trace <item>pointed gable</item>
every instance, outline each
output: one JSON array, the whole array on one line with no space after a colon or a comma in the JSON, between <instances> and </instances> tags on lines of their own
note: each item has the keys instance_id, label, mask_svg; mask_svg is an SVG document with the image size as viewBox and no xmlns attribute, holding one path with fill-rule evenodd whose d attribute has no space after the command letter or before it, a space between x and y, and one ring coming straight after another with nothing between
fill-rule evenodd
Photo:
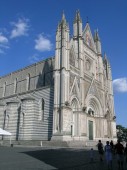
<instances>
[{"instance_id":1,"label":"pointed gable","mask_svg":"<svg viewBox=\"0 0 127 170\"><path fill-rule=\"evenodd\" d=\"M85 28L83 32L84 43L88 45L90 48L96 52L96 48L95 45L92 34L90 28L89 24L87 23Z\"/></svg>"},{"instance_id":2,"label":"pointed gable","mask_svg":"<svg viewBox=\"0 0 127 170\"><path fill-rule=\"evenodd\" d=\"M70 95L76 95L79 99L79 92L78 81L79 81L75 75L74 81L70 92Z\"/></svg>"},{"instance_id":3,"label":"pointed gable","mask_svg":"<svg viewBox=\"0 0 127 170\"><path fill-rule=\"evenodd\" d=\"M101 103L102 103L101 99L100 101L101 97L97 87L96 86L95 80L93 76L93 78L92 81L89 87L86 97L86 99L89 95L96 96L100 102Z\"/></svg>"}]
</instances>

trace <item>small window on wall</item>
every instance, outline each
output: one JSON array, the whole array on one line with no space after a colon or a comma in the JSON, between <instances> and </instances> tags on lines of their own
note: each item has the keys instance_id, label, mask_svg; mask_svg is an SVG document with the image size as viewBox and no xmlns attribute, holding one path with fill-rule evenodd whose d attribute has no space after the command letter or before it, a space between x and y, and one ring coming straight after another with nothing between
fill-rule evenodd
<instances>
[{"instance_id":1,"label":"small window on wall","mask_svg":"<svg viewBox=\"0 0 127 170\"><path fill-rule=\"evenodd\" d=\"M14 82L14 95L17 91L17 83L18 79L16 78Z\"/></svg>"},{"instance_id":2,"label":"small window on wall","mask_svg":"<svg viewBox=\"0 0 127 170\"><path fill-rule=\"evenodd\" d=\"M28 74L26 78L27 82L26 83L26 90L30 90L30 74Z\"/></svg>"},{"instance_id":3,"label":"small window on wall","mask_svg":"<svg viewBox=\"0 0 127 170\"><path fill-rule=\"evenodd\" d=\"M39 101L39 120L40 120L44 121L44 108L45 102L43 98Z\"/></svg>"},{"instance_id":4,"label":"small window on wall","mask_svg":"<svg viewBox=\"0 0 127 170\"><path fill-rule=\"evenodd\" d=\"M8 128L9 124L9 115L7 115L6 118L6 122L5 127Z\"/></svg>"},{"instance_id":5,"label":"small window on wall","mask_svg":"<svg viewBox=\"0 0 127 170\"><path fill-rule=\"evenodd\" d=\"M6 81L3 85L3 98L5 96L6 92L6 86L7 82Z\"/></svg>"}]
</instances>

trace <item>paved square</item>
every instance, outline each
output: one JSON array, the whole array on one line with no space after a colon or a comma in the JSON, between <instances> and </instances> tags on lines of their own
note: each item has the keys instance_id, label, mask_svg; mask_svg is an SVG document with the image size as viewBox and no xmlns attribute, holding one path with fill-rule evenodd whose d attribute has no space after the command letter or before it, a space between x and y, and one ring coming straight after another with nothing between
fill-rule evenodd
<instances>
[{"instance_id":1,"label":"paved square","mask_svg":"<svg viewBox=\"0 0 127 170\"><path fill-rule=\"evenodd\" d=\"M99 162L99 158L98 153L95 149L94 152L94 156L95 158L93 163L90 163L90 154L88 149L72 148L50 148L30 147L0 147L0 170L53 170L57 169L64 170L107 170L107 166L105 161L102 163ZM116 158L114 158L113 163L113 170L117 170L118 169L116 161ZM127 166L124 162L124 170L126 170Z\"/></svg>"}]
</instances>

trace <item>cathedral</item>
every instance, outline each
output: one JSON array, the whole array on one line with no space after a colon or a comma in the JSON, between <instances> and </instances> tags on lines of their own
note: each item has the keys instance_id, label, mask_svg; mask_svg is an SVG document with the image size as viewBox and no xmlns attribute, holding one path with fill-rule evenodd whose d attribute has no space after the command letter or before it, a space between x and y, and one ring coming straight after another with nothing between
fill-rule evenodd
<instances>
[{"instance_id":1,"label":"cathedral","mask_svg":"<svg viewBox=\"0 0 127 170\"><path fill-rule=\"evenodd\" d=\"M82 20L79 11L77 11L73 23L73 35L71 38L70 36L69 26L63 13L62 18L58 25L56 33L56 41L55 56L49 58L13 72L7 75L0 77L0 128L8 131L12 133L12 140L15 141L87 141L97 141L100 139L104 141L111 139L116 140L116 118L114 108L114 102L111 67L106 55L107 54L102 55L101 42L98 31L96 30L93 36L88 21L84 29L82 27ZM9 136L1 136L0 140L5 141L9 140Z\"/></svg>"}]
</instances>

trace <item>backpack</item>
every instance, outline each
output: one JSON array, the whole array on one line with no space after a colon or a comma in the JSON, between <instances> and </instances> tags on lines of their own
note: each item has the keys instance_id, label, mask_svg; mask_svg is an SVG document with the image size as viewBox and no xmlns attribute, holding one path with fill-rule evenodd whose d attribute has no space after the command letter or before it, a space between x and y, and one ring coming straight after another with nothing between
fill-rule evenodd
<instances>
[{"instance_id":1,"label":"backpack","mask_svg":"<svg viewBox=\"0 0 127 170\"><path fill-rule=\"evenodd\" d=\"M102 143L99 143L98 146L98 150L102 150L103 146Z\"/></svg>"},{"instance_id":2,"label":"backpack","mask_svg":"<svg viewBox=\"0 0 127 170\"><path fill-rule=\"evenodd\" d=\"M101 143L99 143L98 146L98 151L102 153L104 152L103 148L103 144Z\"/></svg>"}]
</instances>

